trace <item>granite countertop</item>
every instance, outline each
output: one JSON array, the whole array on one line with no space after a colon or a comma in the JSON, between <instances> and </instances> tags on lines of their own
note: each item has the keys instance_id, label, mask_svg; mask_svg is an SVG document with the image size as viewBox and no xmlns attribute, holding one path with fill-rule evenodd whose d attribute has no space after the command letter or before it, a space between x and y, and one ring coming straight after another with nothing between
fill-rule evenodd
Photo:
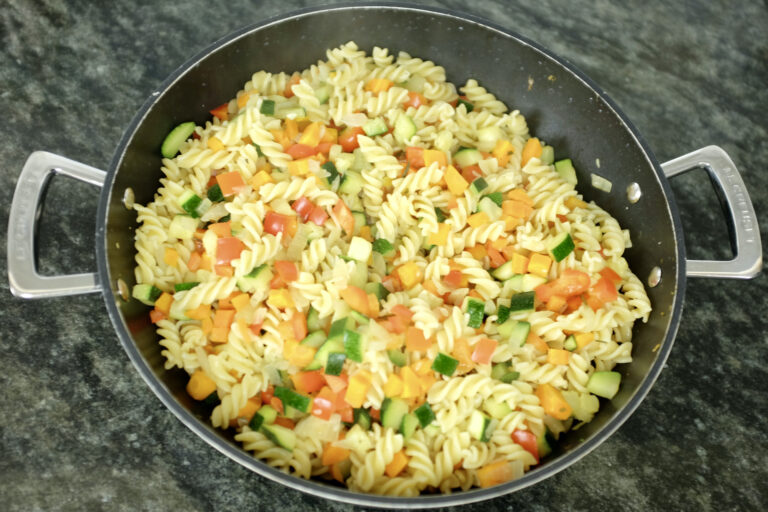
<instances>
[{"instance_id":1,"label":"granite countertop","mask_svg":"<svg viewBox=\"0 0 768 512\"><path fill-rule=\"evenodd\" d=\"M102 2L8 0L0 13L0 91L4 121L0 126L0 232L0 476L0 507L6 510L273 510L351 510L351 506L323 501L280 486L246 470L209 447L168 412L140 378L121 348L99 294L29 302L12 297L7 287L6 226L13 188L26 157L34 150L47 150L105 169L123 131L142 102L179 63L237 27L310 4L298 0L212 2L201 0L167 3L126 1ZM608 441L571 467L534 487L463 510L737 510L762 510L768 501L768 392L768 317L761 309L768 304L768 274L751 281L692 279L688 281L682 324L665 370L640 408ZM527 36L574 63L604 88L633 121L661 162L707 144L718 144L732 155L750 192L767 241L768 131L765 110L768 100L768 9L765 2L753 0L730 5L702 0L679 2L542 0L534 2L480 0L472 4L450 0L439 5L467 10ZM97 189L62 178L53 179L42 215L40 267L49 274L92 271ZM729 258L725 224L710 185L702 172L672 180L682 213L690 258Z\"/></svg>"}]
</instances>

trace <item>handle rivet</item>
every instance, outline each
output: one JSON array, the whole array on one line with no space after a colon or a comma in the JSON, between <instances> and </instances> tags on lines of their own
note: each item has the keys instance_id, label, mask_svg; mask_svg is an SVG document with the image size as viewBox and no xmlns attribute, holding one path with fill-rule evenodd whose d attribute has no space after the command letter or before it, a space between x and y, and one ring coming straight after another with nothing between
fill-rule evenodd
<instances>
[{"instance_id":1,"label":"handle rivet","mask_svg":"<svg viewBox=\"0 0 768 512\"><path fill-rule=\"evenodd\" d=\"M661 281L662 273L660 266L655 266L650 271L648 279L648 283L649 287L653 288L657 286Z\"/></svg>"},{"instance_id":2,"label":"handle rivet","mask_svg":"<svg viewBox=\"0 0 768 512\"><path fill-rule=\"evenodd\" d=\"M131 187L127 187L124 192L123 199L123 203L126 208L130 210L133 208L135 201L135 196L134 192Z\"/></svg>"},{"instance_id":3,"label":"handle rivet","mask_svg":"<svg viewBox=\"0 0 768 512\"><path fill-rule=\"evenodd\" d=\"M627 197L630 203L633 204L637 203L640 199L642 195L641 189L638 183L634 182L627 187L626 191Z\"/></svg>"}]
</instances>

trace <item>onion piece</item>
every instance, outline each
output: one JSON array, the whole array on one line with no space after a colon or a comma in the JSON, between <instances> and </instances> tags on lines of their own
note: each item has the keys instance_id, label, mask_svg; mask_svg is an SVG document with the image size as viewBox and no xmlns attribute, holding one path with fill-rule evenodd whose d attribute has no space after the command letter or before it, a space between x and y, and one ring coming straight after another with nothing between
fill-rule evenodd
<instances>
[{"instance_id":1,"label":"onion piece","mask_svg":"<svg viewBox=\"0 0 768 512\"><path fill-rule=\"evenodd\" d=\"M342 116L341 121L342 124L352 127L359 127L364 125L368 121L368 117L363 113L349 113Z\"/></svg>"},{"instance_id":2,"label":"onion piece","mask_svg":"<svg viewBox=\"0 0 768 512\"><path fill-rule=\"evenodd\" d=\"M591 173L591 183L593 187L599 190L610 193L612 188L612 182L594 173Z\"/></svg>"}]
</instances>

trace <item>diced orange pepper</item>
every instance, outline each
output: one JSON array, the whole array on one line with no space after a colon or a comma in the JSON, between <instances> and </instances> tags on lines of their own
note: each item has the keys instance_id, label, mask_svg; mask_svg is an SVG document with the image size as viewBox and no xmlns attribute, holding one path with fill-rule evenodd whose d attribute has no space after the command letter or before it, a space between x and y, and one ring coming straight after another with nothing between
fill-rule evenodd
<instances>
[{"instance_id":1,"label":"diced orange pepper","mask_svg":"<svg viewBox=\"0 0 768 512\"><path fill-rule=\"evenodd\" d=\"M458 196L462 195L469 186L468 181L458 172L454 166L449 165L444 174L445 181L448 189L453 195Z\"/></svg>"},{"instance_id":2,"label":"diced orange pepper","mask_svg":"<svg viewBox=\"0 0 768 512\"><path fill-rule=\"evenodd\" d=\"M299 131L298 121L291 119L286 119L284 126L286 138L292 143L298 135Z\"/></svg>"},{"instance_id":3,"label":"diced orange pepper","mask_svg":"<svg viewBox=\"0 0 768 512\"><path fill-rule=\"evenodd\" d=\"M322 464L328 466L335 464L344 460L348 458L350 454L350 450L346 448L336 446L330 443L326 443L325 447L323 451L322 460Z\"/></svg>"},{"instance_id":4,"label":"diced orange pepper","mask_svg":"<svg viewBox=\"0 0 768 512\"><path fill-rule=\"evenodd\" d=\"M448 237L450 232L450 225L443 223L438 223L438 231L429 235L427 243L431 245L444 246L447 242Z\"/></svg>"},{"instance_id":5,"label":"diced orange pepper","mask_svg":"<svg viewBox=\"0 0 768 512\"><path fill-rule=\"evenodd\" d=\"M286 131L282 129L273 129L268 132L273 136L274 140L280 144L284 150L292 145L291 139L286 135Z\"/></svg>"},{"instance_id":6,"label":"diced orange pepper","mask_svg":"<svg viewBox=\"0 0 768 512\"><path fill-rule=\"evenodd\" d=\"M455 340L452 355L459 361L459 365L457 368L457 373L465 373L473 368L474 364L472 360L472 351L466 339L464 338L459 338Z\"/></svg>"},{"instance_id":7,"label":"diced orange pepper","mask_svg":"<svg viewBox=\"0 0 768 512\"><path fill-rule=\"evenodd\" d=\"M350 377L349 384L345 396L345 400L351 407L356 408L361 407L364 401L372 382L372 376L370 372L366 370L359 370L355 374Z\"/></svg>"},{"instance_id":8,"label":"diced orange pepper","mask_svg":"<svg viewBox=\"0 0 768 512\"><path fill-rule=\"evenodd\" d=\"M246 308L250 303L250 296L246 293L241 293L231 299L231 302L236 311L240 311Z\"/></svg>"},{"instance_id":9,"label":"diced orange pepper","mask_svg":"<svg viewBox=\"0 0 768 512\"><path fill-rule=\"evenodd\" d=\"M237 98L237 105L239 109L243 109L247 104L250 97L251 92L244 92L239 96Z\"/></svg>"},{"instance_id":10,"label":"diced orange pepper","mask_svg":"<svg viewBox=\"0 0 768 512\"><path fill-rule=\"evenodd\" d=\"M424 394L428 393L429 389L433 386L436 381L435 375L432 371L431 373L424 375L419 375L419 377L421 388L421 393Z\"/></svg>"},{"instance_id":11,"label":"diced orange pepper","mask_svg":"<svg viewBox=\"0 0 768 512\"><path fill-rule=\"evenodd\" d=\"M418 375L423 376L432 372L431 366L433 362L428 359L422 358L412 364L411 367Z\"/></svg>"},{"instance_id":12,"label":"diced orange pepper","mask_svg":"<svg viewBox=\"0 0 768 512\"><path fill-rule=\"evenodd\" d=\"M309 157L296 160L292 160L288 162L287 167L288 172L293 176L302 176L306 175L310 173L310 169L309 164L310 158Z\"/></svg>"},{"instance_id":13,"label":"diced orange pepper","mask_svg":"<svg viewBox=\"0 0 768 512\"><path fill-rule=\"evenodd\" d=\"M239 418L244 418L249 421L253 416L259 409L261 406L261 399L258 397L254 397L247 400L245 405L238 411L237 416Z\"/></svg>"},{"instance_id":14,"label":"diced orange pepper","mask_svg":"<svg viewBox=\"0 0 768 512\"><path fill-rule=\"evenodd\" d=\"M467 220L467 224L472 227L476 228L490 223L490 219L487 213L483 212L479 212L469 216Z\"/></svg>"},{"instance_id":15,"label":"diced orange pepper","mask_svg":"<svg viewBox=\"0 0 768 512\"><path fill-rule=\"evenodd\" d=\"M404 468L408 465L409 457L405 453L404 449L402 449L395 453L391 461L386 465L385 470L386 474L391 478L393 478L400 474Z\"/></svg>"},{"instance_id":16,"label":"diced orange pepper","mask_svg":"<svg viewBox=\"0 0 768 512\"><path fill-rule=\"evenodd\" d=\"M202 257L200 252L194 252L190 254L189 262L188 260L187 264L187 268L193 272L197 271L200 267Z\"/></svg>"},{"instance_id":17,"label":"diced orange pepper","mask_svg":"<svg viewBox=\"0 0 768 512\"><path fill-rule=\"evenodd\" d=\"M320 142L329 142L335 144L338 140L338 129L334 128L325 127Z\"/></svg>"},{"instance_id":18,"label":"diced orange pepper","mask_svg":"<svg viewBox=\"0 0 768 512\"><path fill-rule=\"evenodd\" d=\"M214 315L214 327L225 328L229 328L234 318L235 312L234 310L227 309L223 310L218 308Z\"/></svg>"},{"instance_id":19,"label":"diced orange pepper","mask_svg":"<svg viewBox=\"0 0 768 512\"><path fill-rule=\"evenodd\" d=\"M369 91L375 94L386 91L393 85L393 81L383 78L371 78L365 85L365 91Z\"/></svg>"},{"instance_id":20,"label":"diced orange pepper","mask_svg":"<svg viewBox=\"0 0 768 512\"><path fill-rule=\"evenodd\" d=\"M367 316L370 316L368 296L364 290L356 286L351 285L339 292L342 299L353 309Z\"/></svg>"},{"instance_id":21,"label":"diced orange pepper","mask_svg":"<svg viewBox=\"0 0 768 512\"><path fill-rule=\"evenodd\" d=\"M314 358L317 349L306 345L303 345L294 339L286 339L284 342L284 356L289 363L298 367L302 368L308 365Z\"/></svg>"},{"instance_id":22,"label":"diced orange pepper","mask_svg":"<svg viewBox=\"0 0 768 512\"><path fill-rule=\"evenodd\" d=\"M167 316L163 313L155 309L154 309L150 311L150 321L154 324L158 323L158 322L167 318Z\"/></svg>"},{"instance_id":23,"label":"diced orange pepper","mask_svg":"<svg viewBox=\"0 0 768 512\"><path fill-rule=\"evenodd\" d=\"M503 216L502 219L505 223L505 232L512 232L519 226L524 222L521 218L509 216Z\"/></svg>"},{"instance_id":24,"label":"diced orange pepper","mask_svg":"<svg viewBox=\"0 0 768 512\"><path fill-rule=\"evenodd\" d=\"M516 201L521 202L530 206L533 206L533 200L527 194L524 189L520 188L510 190L507 194L507 199Z\"/></svg>"},{"instance_id":25,"label":"diced orange pepper","mask_svg":"<svg viewBox=\"0 0 768 512\"><path fill-rule=\"evenodd\" d=\"M290 378L293 383L295 388L299 393L308 394L321 390L325 387L326 383L324 378L324 374L322 370L314 370L310 371L301 371L290 375ZM335 402L335 394L332 401L330 402ZM328 392L331 392L330 388L326 388Z\"/></svg>"},{"instance_id":26,"label":"diced orange pepper","mask_svg":"<svg viewBox=\"0 0 768 512\"><path fill-rule=\"evenodd\" d=\"M498 343L497 341L489 338L482 338L475 346L471 357L472 361L481 364L489 364Z\"/></svg>"},{"instance_id":27,"label":"diced orange pepper","mask_svg":"<svg viewBox=\"0 0 768 512\"><path fill-rule=\"evenodd\" d=\"M210 316L211 306L208 304L202 304L197 307L193 309L187 310L184 314L189 318L195 320L201 320Z\"/></svg>"},{"instance_id":28,"label":"diced orange pepper","mask_svg":"<svg viewBox=\"0 0 768 512\"><path fill-rule=\"evenodd\" d=\"M164 253L164 261L168 266L176 267L179 257L178 253L175 249L171 248L165 248Z\"/></svg>"},{"instance_id":29,"label":"diced orange pepper","mask_svg":"<svg viewBox=\"0 0 768 512\"><path fill-rule=\"evenodd\" d=\"M583 348L593 341L594 341L595 337L594 333L588 332L590 333L574 333L574 337L579 349Z\"/></svg>"},{"instance_id":30,"label":"diced orange pepper","mask_svg":"<svg viewBox=\"0 0 768 512\"><path fill-rule=\"evenodd\" d=\"M359 232L359 236L364 239L370 242L372 242L374 239L371 232L371 227L367 225L365 225L360 228Z\"/></svg>"},{"instance_id":31,"label":"diced orange pepper","mask_svg":"<svg viewBox=\"0 0 768 512\"><path fill-rule=\"evenodd\" d=\"M224 173L216 175L216 181L219 186L224 197L228 197L247 190L248 186L243 179L241 174L237 171L233 171Z\"/></svg>"},{"instance_id":32,"label":"diced orange pepper","mask_svg":"<svg viewBox=\"0 0 768 512\"><path fill-rule=\"evenodd\" d=\"M542 353L547 353L549 349L548 344L542 340L539 336L535 334L533 330L530 330L527 338L525 343L533 345L536 350Z\"/></svg>"},{"instance_id":33,"label":"diced orange pepper","mask_svg":"<svg viewBox=\"0 0 768 512\"><path fill-rule=\"evenodd\" d=\"M428 340L424 337L423 331L410 325L406 330L406 350L413 351L423 352L427 350L432 346L432 342Z\"/></svg>"},{"instance_id":34,"label":"diced orange pepper","mask_svg":"<svg viewBox=\"0 0 768 512\"><path fill-rule=\"evenodd\" d=\"M523 219L527 219L533 211L533 207L520 201L512 200L506 200L502 202L502 209L503 215L515 217Z\"/></svg>"},{"instance_id":35,"label":"diced orange pepper","mask_svg":"<svg viewBox=\"0 0 768 512\"><path fill-rule=\"evenodd\" d=\"M488 254L484 245L479 244L474 246L467 249L474 258L478 260L481 260Z\"/></svg>"},{"instance_id":36,"label":"diced orange pepper","mask_svg":"<svg viewBox=\"0 0 768 512\"><path fill-rule=\"evenodd\" d=\"M396 374L392 373L389 376L387 381L383 387L383 391L386 397L396 397L401 395L403 391L403 380Z\"/></svg>"},{"instance_id":37,"label":"diced orange pepper","mask_svg":"<svg viewBox=\"0 0 768 512\"><path fill-rule=\"evenodd\" d=\"M205 399L215 391L217 387L215 383L202 369L199 369L193 373L188 382L186 388L189 395L194 399L200 401Z\"/></svg>"},{"instance_id":38,"label":"diced orange pepper","mask_svg":"<svg viewBox=\"0 0 768 512\"><path fill-rule=\"evenodd\" d=\"M568 419L572 413L572 408L563 397L560 391L549 384L540 384L535 391L540 401L545 413L556 419L563 420Z\"/></svg>"},{"instance_id":39,"label":"diced orange pepper","mask_svg":"<svg viewBox=\"0 0 768 512\"><path fill-rule=\"evenodd\" d=\"M274 183L274 179L272 178L270 174L263 170L259 170L249 181L249 183L253 188L254 190L258 190L263 185L267 183Z\"/></svg>"},{"instance_id":40,"label":"diced orange pepper","mask_svg":"<svg viewBox=\"0 0 768 512\"><path fill-rule=\"evenodd\" d=\"M155 302L155 309L161 312L167 316L169 315L170 311L171 304L173 303L173 295L166 292L163 292L160 296Z\"/></svg>"},{"instance_id":41,"label":"diced orange pepper","mask_svg":"<svg viewBox=\"0 0 768 512\"><path fill-rule=\"evenodd\" d=\"M521 160L521 166L525 166L531 158L540 158L543 151L543 147L540 142L539 139L534 137L527 140L523 148Z\"/></svg>"},{"instance_id":42,"label":"diced orange pepper","mask_svg":"<svg viewBox=\"0 0 768 512\"><path fill-rule=\"evenodd\" d=\"M485 465L477 470L476 474L480 487L485 488L494 486L511 480L514 476L513 470L511 464L505 460L500 460Z\"/></svg>"},{"instance_id":43,"label":"diced orange pepper","mask_svg":"<svg viewBox=\"0 0 768 512\"><path fill-rule=\"evenodd\" d=\"M545 278L548 276L552 261L551 257L547 255L539 253L532 253L528 264L527 271L532 274Z\"/></svg>"},{"instance_id":44,"label":"diced orange pepper","mask_svg":"<svg viewBox=\"0 0 768 512\"><path fill-rule=\"evenodd\" d=\"M570 355L570 351L562 349L558 349L550 348L548 351L548 357L547 359L550 364L557 365L566 365L569 363Z\"/></svg>"},{"instance_id":45,"label":"diced orange pepper","mask_svg":"<svg viewBox=\"0 0 768 512\"><path fill-rule=\"evenodd\" d=\"M317 146L320 142L321 138L321 133L323 128L323 124L319 122L312 122L305 128L300 137L298 143L313 147Z\"/></svg>"},{"instance_id":46,"label":"diced orange pepper","mask_svg":"<svg viewBox=\"0 0 768 512\"><path fill-rule=\"evenodd\" d=\"M231 222L219 222L208 225L208 229L212 231L219 237L232 237L231 228Z\"/></svg>"},{"instance_id":47,"label":"diced orange pepper","mask_svg":"<svg viewBox=\"0 0 768 512\"><path fill-rule=\"evenodd\" d=\"M203 333L207 336L212 332L213 327L213 323L212 319L208 316L209 317L202 318L201 321L201 329Z\"/></svg>"},{"instance_id":48,"label":"diced orange pepper","mask_svg":"<svg viewBox=\"0 0 768 512\"><path fill-rule=\"evenodd\" d=\"M497 160L500 167L504 167L509 163L510 155L515 149L511 142L503 139L498 139L492 153L492 154Z\"/></svg>"},{"instance_id":49,"label":"diced orange pepper","mask_svg":"<svg viewBox=\"0 0 768 512\"><path fill-rule=\"evenodd\" d=\"M229 327L216 327L214 326L211 331L209 338L211 342L220 343L224 343L228 341Z\"/></svg>"},{"instance_id":50,"label":"diced orange pepper","mask_svg":"<svg viewBox=\"0 0 768 512\"><path fill-rule=\"evenodd\" d=\"M401 396L406 399L418 397L421 393L421 384L418 376L411 368L406 366L401 369L401 376L404 382L403 391Z\"/></svg>"},{"instance_id":51,"label":"diced orange pepper","mask_svg":"<svg viewBox=\"0 0 768 512\"><path fill-rule=\"evenodd\" d=\"M515 252L512 256L512 271L516 274L522 274L526 273L528 268L529 262L529 258L521 254Z\"/></svg>"},{"instance_id":52,"label":"diced orange pepper","mask_svg":"<svg viewBox=\"0 0 768 512\"><path fill-rule=\"evenodd\" d=\"M397 273L401 282L406 289L412 288L417 284L421 282L423 278L423 271L415 262L409 261L398 268Z\"/></svg>"},{"instance_id":53,"label":"diced orange pepper","mask_svg":"<svg viewBox=\"0 0 768 512\"><path fill-rule=\"evenodd\" d=\"M581 208L585 209L589 206L586 202L580 199L575 196L569 196L564 202L566 207L572 210L576 208Z\"/></svg>"},{"instance_id":54,"label":"diced orange pepper","mask_svg":"<svg viewBox=\"0 0 768 512\"><path fill-rule=\"evenodd\" d=\"M567 300L565 297L558 295L554 295L546 302L546 309L549 311L560 314L560 313L564 312L567 306Z\"/></svg>"},{"instance_id":55,"label":"diced orange pepper","mask_svg":"<svg viewBox=\"0 0 768 512\"><path fill-rule=\"evenodd\" d=\"M368 294L368 309L371 317L378 317L380 312L380 306L379 299L373 294Z\"/></svg>"},{"instance_id":56,"label":"diced orange pepper","mask_svg":"<svg viewBox=\"0 0 768 512\"><path fill-rule=\"evenodd\" d=\"M232 277L234 274L234 269L228 264L218 264L214 266L215 274L221 277Z\"/></svg>"}]
</instances>

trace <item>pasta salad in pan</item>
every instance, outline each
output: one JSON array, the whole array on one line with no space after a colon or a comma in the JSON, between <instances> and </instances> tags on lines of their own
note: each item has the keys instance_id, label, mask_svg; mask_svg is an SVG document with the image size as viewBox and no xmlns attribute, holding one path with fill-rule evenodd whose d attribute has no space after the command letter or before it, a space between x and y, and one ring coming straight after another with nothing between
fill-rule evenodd
<instances>
[{"instance_id":1,"label":"pasta salad in pan","mask_svg":"<svg viewBox=\"0 0 768 512\"><path fill-rule=\"evenodd\" d=\"M647 320L651 307L645 290L622 256L631 239L611 215L579 194L573 163L530 134L526 121L471 78L459 89L446 80L445 69L429 61L375 47L369 56L352 42L326 52L328 58L294 74L256 72L235 98L217 108L205 126L182 122L163 141L162 179L152 202L133 206L138 216L134 297L149 305L167 367L187 371L189 395L210 405L212 426L236 431L235 439L267 464L300 477L335 480L355 491L405 496L491 486L520 476L544 459L560 434L591 420L603 399L615 396L622 376L613 367L632 360L632 324Z\"/></svg>"}]
</instances>

